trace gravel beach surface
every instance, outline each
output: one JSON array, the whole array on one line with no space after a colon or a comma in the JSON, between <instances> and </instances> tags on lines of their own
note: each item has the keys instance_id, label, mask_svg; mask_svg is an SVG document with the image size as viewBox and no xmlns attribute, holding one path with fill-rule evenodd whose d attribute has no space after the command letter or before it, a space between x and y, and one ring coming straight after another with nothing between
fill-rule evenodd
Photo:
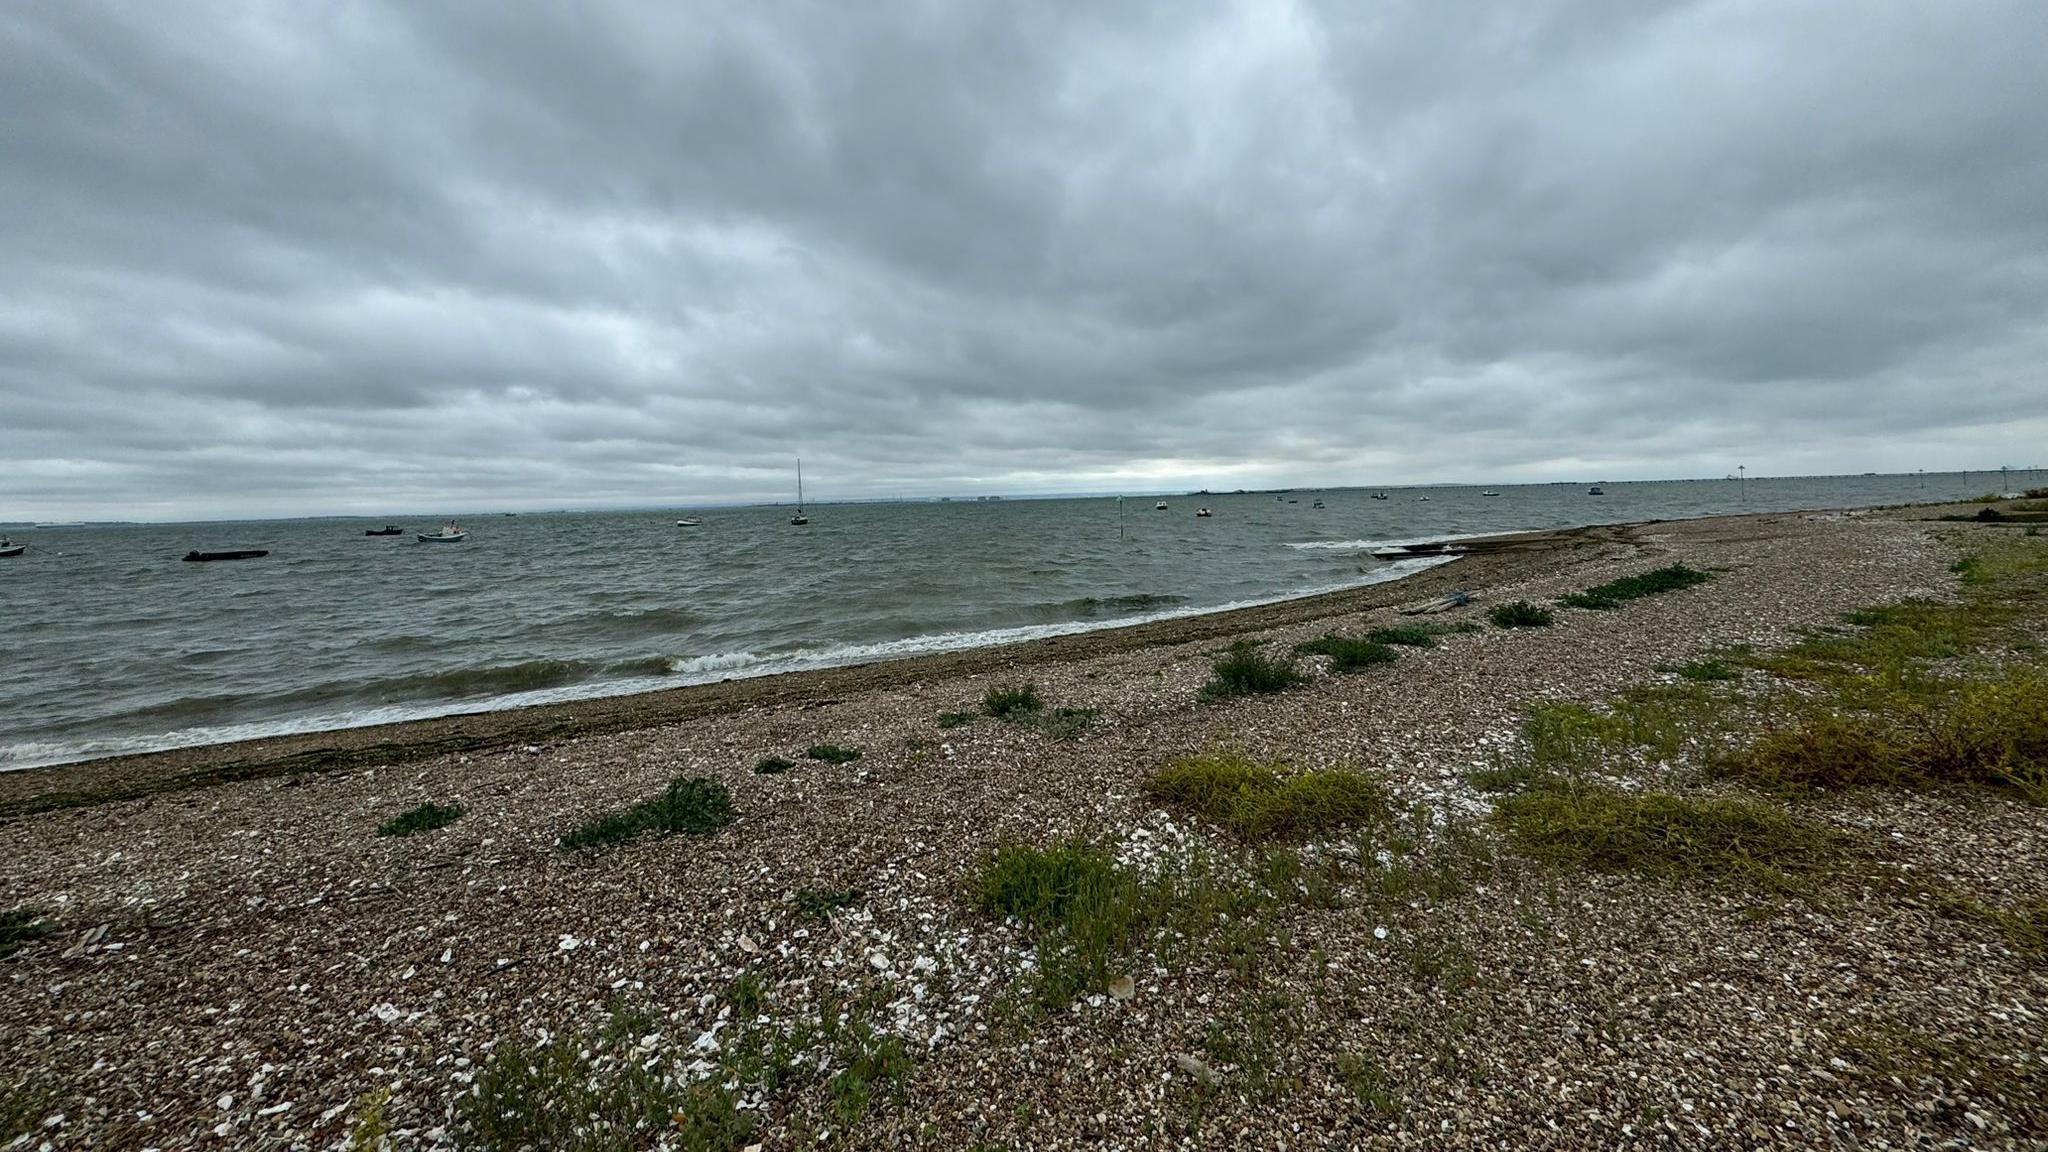
<instances>
[{"instance_id":1,"label":"gravel beach surface","mask_svg":"<svg viewBox=\"0 0 2048 1152\"><path fill-rule=\"evenodd\" d=\"M0 964L0 1090L0 1148L452 1148L466 1139L460 1100L498 1053L641 1015L617 1062L726 1085L745 1012L795 1036L842 1019L858 1032L796 1051L779 1086L729 1082L747 1131L724 1148L2043 1148L2040 1108L2012 1102L2048 1061L2048 970L1999 933L1872 884L1787 896L1542 867L1512 855L1483 821L1493 801L1464 778L1515 753L1530 702L1599 699L1719 648L1779 646L1864 604L1956 595L1954 526L1880 512L1719 518L1546 534L1399 582L1285 604L994 649L621 699L17 773L0 780L0 909L36 909L40 929ZM1451 849L1483 862L1450 881L1301 901L1257 920L1236 952L1190 941L1139 948L1116 980L1055 1008L1033 1004L1034 941L1023 925L983 914L965 890L997 845L1086 836L1138 871L1237 852L1229 836L1147 798L1145 779L1171 758L1221 747L1307 769L1346 766L1375 774L1402 818L1399 833L1296 844L1304 869L1360 852L1419 871ZM2048 896L2048 822L2041 809L1988 794L1882 794L1808 806L1825 823L1882 846L1888 867L1938 877L2001 904ZM1307 661L1311 682L1273 695L1207 702L1200 691L1225 643L1248 639L1269 647L1420 620L1478 624L1353 676ZM557 839L598 813L631 808L681 775L722 783L738 818L718 830L569 851ZM1515 599L1542 600L1675 561L1715 573L1710 583L1607 611L1561 610L1550 628L1496 629L1485 609ZM942 729L941 715L978 713L988 688L1030 682L1049 708L1078 708L1071 734L979 716ZM1957 1075L1929 1077L1882 1065L1871 1037L1939 1037ZM379 825L425 801L464 807L446 828L379 837ZM685 1146L686 1123L600 1147ZM1476 602L1435 616L1400 615L1456 587ZM1630 770L1640 786L1684 767L1650 760ZM843 764L805 756L820 744L861 751Z\"/></svg>"}]
</instances>

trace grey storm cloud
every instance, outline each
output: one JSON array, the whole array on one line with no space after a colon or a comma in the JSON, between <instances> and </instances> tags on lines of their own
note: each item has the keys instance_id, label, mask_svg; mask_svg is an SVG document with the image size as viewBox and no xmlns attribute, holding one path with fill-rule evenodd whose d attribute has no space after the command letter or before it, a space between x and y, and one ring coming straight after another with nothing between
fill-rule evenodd
<instances>
[{"instance_id":1,"label":"grey storm cloud","mask_svg":"<svg viewBox=\"0 0 2048 1152\"><path fill-rule=\"evenodd\" d=\"M2048 6L2014 2L1459 2L1182 4L286 4L22 0L0 19L0 518L157 517L686 502L782 496L796 454L824 496L1686 475L2031 464L2048 436Z\"/></svg>"}]
</instances>

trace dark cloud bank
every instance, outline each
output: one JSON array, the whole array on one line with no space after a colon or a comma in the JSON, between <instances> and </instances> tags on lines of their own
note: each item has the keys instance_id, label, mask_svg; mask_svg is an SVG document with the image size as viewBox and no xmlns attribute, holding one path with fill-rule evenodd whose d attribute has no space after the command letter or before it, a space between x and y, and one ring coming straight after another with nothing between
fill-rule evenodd
<instances>
[{"instance_id":1,"label":"dark cloud bank","mask_svg":"<svg viewBox=\"0 0 2048 1152\"><path fill-rule=\"evenodd\" d=\"M0 518L215 516L746 499L782 494L796 453L824 496L1690 475L2026 464L2048 437L2048 5L1998 2L1588 3L899 4L112 3L22 0L0 15Z\"/></svg>"}]
</instances>

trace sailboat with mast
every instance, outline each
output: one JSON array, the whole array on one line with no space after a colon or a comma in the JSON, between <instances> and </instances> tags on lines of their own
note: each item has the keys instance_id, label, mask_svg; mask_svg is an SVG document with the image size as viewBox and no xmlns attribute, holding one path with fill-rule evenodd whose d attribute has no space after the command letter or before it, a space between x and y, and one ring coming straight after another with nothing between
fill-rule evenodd
<instances>
[{"instance_id":1,"label":"sailboat with mast","mask_svg":"<svg viewBox=\"0 0 2048 1152\"><path fill-rule=\"evenodd\" d=\"M802 526L809 524L809 519L803 508L803 495L801 465L801 461L798 457L797 464L797 505L795 514L790 518L790 524L794 526Z\"/></svg>"}]
</instances>

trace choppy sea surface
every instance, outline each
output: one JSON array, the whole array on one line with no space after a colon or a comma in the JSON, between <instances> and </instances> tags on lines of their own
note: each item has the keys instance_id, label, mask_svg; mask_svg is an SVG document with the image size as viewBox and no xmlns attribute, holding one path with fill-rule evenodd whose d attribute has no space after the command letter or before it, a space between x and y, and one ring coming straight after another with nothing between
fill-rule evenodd
<instances>
[{"instance_id":1,"label":"choppy sea surface","mask_svg":"<svg viewBox=\"0 0 2048 1152\"><path fill-rule=\"evenodd\" d=\"M365 537L383 522L340 519L4 528L28 553L0 561L0 770L226 740L589 697L997 643L1240 606L1394 578L1417 570L1417 561L1383 565L1365 554L1380 544L1455 535L1761 511L1859 507L1975 496L1998 485L1984 473L1605 484L1601 497L1578 485L1361 489L1111 498L814 505L808 527L791 527L787 507L470 516L465 544L419 544L412 533L438 528L439 515L393 516L406 536ZM269 549L261 560L186 564L186 550ZM701 527L677 527L684 514L701 516Z\"/></svg>"}]
</instances>

